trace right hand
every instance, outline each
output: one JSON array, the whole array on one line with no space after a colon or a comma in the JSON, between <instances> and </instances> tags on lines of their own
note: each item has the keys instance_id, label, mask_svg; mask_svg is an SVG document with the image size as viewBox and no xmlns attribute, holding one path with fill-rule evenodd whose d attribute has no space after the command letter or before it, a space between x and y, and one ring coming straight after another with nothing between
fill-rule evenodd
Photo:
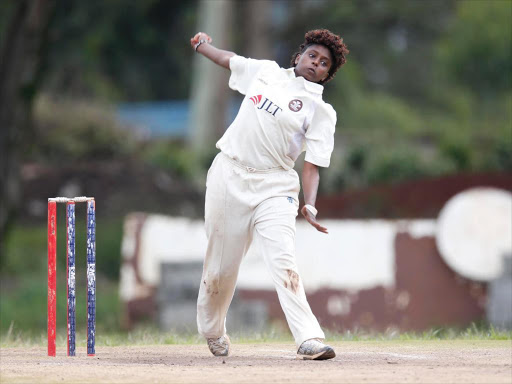
<instances>
[{"instance_id":1,"label":"right hand","mask_svg":"<svg viewBox=\"0 0 512 384\"><path fill-rule=\"evenodd\" d=\"M202 39L204 39L208 42L206 43L210 43L212 42L212 38L207 34L202 32L199 32L190 40L192 48L195 49L196 44Z\"/></svg>"}]
</instances>

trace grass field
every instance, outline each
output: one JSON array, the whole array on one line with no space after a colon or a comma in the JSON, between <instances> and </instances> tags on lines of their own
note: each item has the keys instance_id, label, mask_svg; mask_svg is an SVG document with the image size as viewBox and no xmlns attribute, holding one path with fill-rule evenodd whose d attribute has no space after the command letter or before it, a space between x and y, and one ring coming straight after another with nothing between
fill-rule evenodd
<instances>
[{"instance_id":1,"label":"grass field","mask_svg":"<svg viewBox=\"0 0 512 384\"><path fill-rule=\"evenodd\" d=\"M389 330L383 333L359 331L353 332L335 333L326 331L326 340L335 342L359 341L363 342L424 341L508 341L512 342L512 331L495 329L491 326L473 324L469 327L464 329L446 328L438 328L422 332L399 332L395 330ZM184 334L169 332L163 332L152 326L138 327L132 332L115 332L97 333L96 342L97 347L124 346L169 345L188 345L203 344L203 338L196 333ZM15 331L11 328L0 335L0 348L35 347L41 347L46 345L47 339L46 333L42 332L36 335L32 332ZM275 329L270 329L265 332L256 334L232 334L231 338L234 343L293 343L290 333ZM65 332L59 332L57 339L57 348L64 348L66 344L66 336ZM76 340L79 347L86 347L86 333L77 332Z\"/></svg>"}]
</instances>

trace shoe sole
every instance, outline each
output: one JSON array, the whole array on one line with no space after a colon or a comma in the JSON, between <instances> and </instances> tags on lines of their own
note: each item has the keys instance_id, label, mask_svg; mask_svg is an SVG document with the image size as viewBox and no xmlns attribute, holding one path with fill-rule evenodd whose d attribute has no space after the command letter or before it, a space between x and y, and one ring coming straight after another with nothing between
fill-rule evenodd
<instances>
[{"instance_id":1,"label":"shoe sole","mask_svg":"<svg viewBox=\"0 0 512 384\"><path fill-rule=\"evenodd\" d=\"M225 352L221 351L215 351L215 352L210 349L210 353L211 352L213 356L220 357L225 357L229 356L230 351L228 346L228 348Z\"/></svg>"},{"instance_id":2,"label":"shoe sole","mask_svg":"<svg viewBox=\"0 0 512 384\"><path fill-rule=\"evenodd\" d=\"M227 357L229 356L229 352L224 354L214 354L212 351L213 356L218 357Z\"/></svg>"},{"instance_id":3,"label":"shoe sole","mask_svg":"<svg viewBox=\"0 0 512 384\"><path fill-rule=\"evenodd\" d=\"M326 360L334 358L336 355L334 351L334 350L330 348L326 350L314 355L307 355L297 354L297 355L296 359L301 360Z\"/></svg>"}]
</instances>

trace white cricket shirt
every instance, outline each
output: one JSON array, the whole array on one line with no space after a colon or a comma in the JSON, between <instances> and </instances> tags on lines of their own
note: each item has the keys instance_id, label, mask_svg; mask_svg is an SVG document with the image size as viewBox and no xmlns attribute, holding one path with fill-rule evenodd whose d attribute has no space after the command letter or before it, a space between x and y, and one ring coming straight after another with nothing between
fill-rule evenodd
<instances>
[{"instance_id":1,"label":"white cricket shirt","mask_svg":"<svg viewBox=\"0 0 512 384\"><path fill-rule=\"evenodd\" d=\"M216 145L223 153L247 166L262 170L281 167L287 170L292 169L297 158L305 149L306 153L305 160L318 166L328 167L334 144L334 136L336 120L336 113L333 108L322 100L323 86L306 80L302 77L296 77L293 68L281 69L275 61L256 60L236 55L230 58L231 75L229 81L230 88L239 92L245 96L236 118Z\"/></svg>"}]
</instances>

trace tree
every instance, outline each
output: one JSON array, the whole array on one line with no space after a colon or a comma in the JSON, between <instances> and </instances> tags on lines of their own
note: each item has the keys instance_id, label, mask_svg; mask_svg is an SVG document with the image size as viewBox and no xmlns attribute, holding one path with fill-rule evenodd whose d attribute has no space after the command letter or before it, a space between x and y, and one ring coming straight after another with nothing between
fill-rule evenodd
<instances>
[{"instance_id":1,"label":"tree","mask_svg":"<svg viewBox=\"0 0 512 384\"><path fill-rule=\"evenodd\" d=\"M510 91L512 84L512 3L508 1L494 1L466 1L457 3L457 16L449 33L442 39L439 49L439 58L442 66L446 69L447 75L458 83L475 91L481 96L494 96L504 91Z\"/></svg>"},{"instance_id":2,"label":"tree","mask_svg":"<svg viewBox=\"0 0 512 384\"><path fill-rule=\"evenodd\" d=\"M55 3L51 0L20 0L12 1L9 7L10 20L5 31L2 35L4 39L0 53L0 269L3 265L6 235L21 201L19 156L22 149L31 139L31 112L33 101L40 83L42 72L42 60L43 48L52 8Z\"/></svg>"},{"instance_id":3,"label":"tree","mask_svg":"<svg viewBox=\"0 0 512 384\"><path fill-rule=\"evenodd\" d=\"M201 157L204 153L212 148L212 143L222 135L226 126L226 115L228 90L228 72L223 68L219 67L200 55L196 55L194 65L194 73L191 96L191 117L190 121L191 133L191 146L196 154ZM199 17L197 30L206 32L210 34L216 46L222 49L230 49L230 39L232 28L232 14L233 2L229 0L210 1L204 0L199 4Z\"/></svg>"}]
</instances>

